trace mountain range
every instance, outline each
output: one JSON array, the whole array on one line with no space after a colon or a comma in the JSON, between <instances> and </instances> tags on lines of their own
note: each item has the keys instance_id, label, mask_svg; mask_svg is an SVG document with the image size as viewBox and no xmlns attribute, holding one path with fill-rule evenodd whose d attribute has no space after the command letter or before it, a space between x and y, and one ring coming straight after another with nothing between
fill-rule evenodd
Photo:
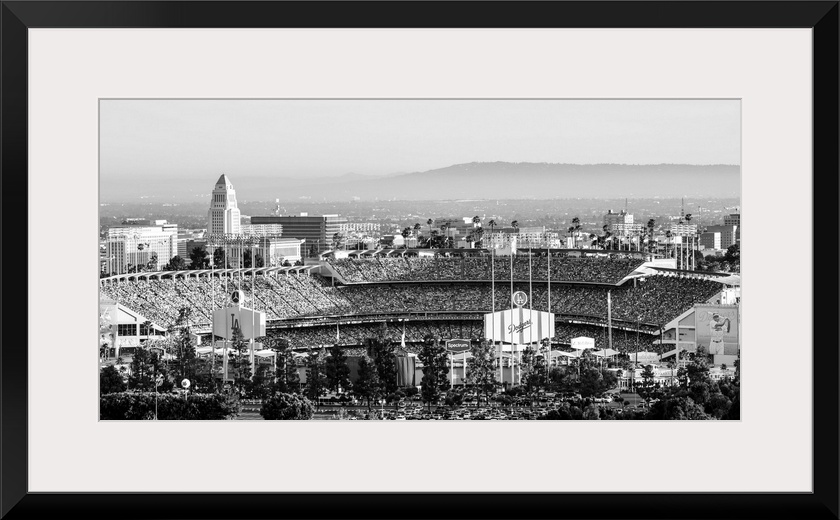
<instances>
[{"instance_id":1,"label":"mountain range","mask_svg":"<svg viewBox=\"0 0 840 520\"><path fill-rule=\"evenodd\" d=\"M669 164L647 165L601 164L584 165L549 163L473 162L420 172L373 175L350 173L333 177L306 178L255 176L226 172L233 183L239 200L281 200L346 201L356 198L360 200L512 199L592 198L709 197L740 197L740 167L736 165L699 165ZM218 172L208 173L209 184L199 186L192 180L169 178L155 180L148 177L136 185L131 181L110 184L103 182L101 188L102 202L137 200L142 197L162 201L193 200L197 197L208 196Z\"/></svg>"}]
</instances>

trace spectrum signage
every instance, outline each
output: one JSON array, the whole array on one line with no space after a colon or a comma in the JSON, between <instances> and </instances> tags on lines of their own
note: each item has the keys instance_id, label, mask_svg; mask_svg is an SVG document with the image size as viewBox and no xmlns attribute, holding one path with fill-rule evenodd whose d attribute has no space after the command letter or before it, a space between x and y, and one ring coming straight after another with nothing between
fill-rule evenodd
<instances>
[{"instance_id":1,"label":"spectrum signage","mask_svg":"<svg viewBox=\"0 0 840 520\"><path fill-rule=\"evenodd\" d=\"M469 351L471 346L470 340L458 339L452 339L447 341L446 342L446 349L451 352L457 353Z\"/></svg>"}]
</instances>

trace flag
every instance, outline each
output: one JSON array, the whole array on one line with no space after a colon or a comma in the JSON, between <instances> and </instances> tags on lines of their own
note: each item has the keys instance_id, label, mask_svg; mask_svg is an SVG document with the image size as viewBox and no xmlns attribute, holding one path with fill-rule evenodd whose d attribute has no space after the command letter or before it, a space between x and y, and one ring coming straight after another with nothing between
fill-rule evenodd
<instances>
[{"instance_id":1,"label":"flag","mask_svg":"<svg viewBox=\"0 0 840 520\"><path fill-rule=\"evenodd\" d=\"M404 351L406 349L405 338L405 321L403 324L403 328L401 342L401 347Z\"/></svg>"}]
</instances>

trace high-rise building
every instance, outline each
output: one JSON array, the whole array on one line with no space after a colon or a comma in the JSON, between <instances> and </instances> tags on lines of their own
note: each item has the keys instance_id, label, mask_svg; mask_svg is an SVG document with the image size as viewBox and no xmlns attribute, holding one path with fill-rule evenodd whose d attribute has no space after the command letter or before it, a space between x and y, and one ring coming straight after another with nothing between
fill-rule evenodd
<instances>
[{"instance_id":1,"label":"high-rise building","mask_svg":"<svg viewBox=\"0 0 840 520\"><path fill-rule=\"evenodd\" d=\"M304 213L299 216L251 216L251 226L278 224L282 225L282 238L305 239L304 252L309 255L319 253L330 248L335 234L341 234L340 225L347 223L347 219L334 214L330 215L310 216Z\"/></svg>"},{"instance_id":2,"label":"high-rise building","mask_svg":"<svg viewBox=\"0 0 840 520\"><path fill-rule=\"evenodd\" d=\"M618 213L614 213L610 209L607 214L604 215L604 225L611 226L619 224L634 224L634 218L633 214L630 214L625 211L622 211Z\"/></svg>"},{"instance_id":3,"label":"high-rise building","mask_svg":"<svg viewBox=\"0 0 840 520\"><path fill-rule=\"evenodd\" d=\"M724 216L724 226L740 226L740 213L730 214L731 215Z\"/></svg>"},{"instance_id":4,"label":"high-rise building","mask_svg":"<svg viewBox=\"0 0 840 520\"><path fill-rule=\"evenodd\" d=\"M208 214L208 234L237 234L241 232L241 218L240 211L237 206L236 195L232 184L225 174L222 174L215 185L211 197L211 204Z\"/></svg>"},{"instance_id":5,"label":"high-rise building","mask_svg":"<svg viewBox=\"0 0 840 520\"><path fill-rule=\"evenodd\" d=\"M720 233L719 245L719 249L726 249L736 243L736 239L738 228L738 226L731 226L708 226L705 230L705 234L711 234Z\"/></svg>"},{"instance_id":6,"label":"high-rise building","mask_svg":"<svg viewBox=\"0 0 840 520\"><path fill-rule=\"evenodd\" d=\"M171 258L179 254L178 247L178 233L176 225L145 226L132 226L117 226L109 228L106 243L106 252L105 256L107 272L122 274L133 271L157 270L169 262Z\"/></svg>"},{"instance_id":7,"label":"high-rise building","mask_svg":"<svg viewBox=\"0 0 840 520\"><path fill-rule=\"evenodd\" d=\"M734 213L736 214L731 214L724 217L724 226L737 226L735 238L736 243L740 243L740 234L741 230L740 217L740 213Z\"/></svg>"},{"instance_id":8,"label":"high-rise building","mask_svg":"<svg viewBox=\"0 0 840 520\"><path fill-rule=\"evenodd\" d=\"M711 249L718 250L722 249L721 244L721 231L712 232L714 231L707 231L700 234L699 239L699 243L703 248L707 249Z\"/></svg>"}]
</instances>

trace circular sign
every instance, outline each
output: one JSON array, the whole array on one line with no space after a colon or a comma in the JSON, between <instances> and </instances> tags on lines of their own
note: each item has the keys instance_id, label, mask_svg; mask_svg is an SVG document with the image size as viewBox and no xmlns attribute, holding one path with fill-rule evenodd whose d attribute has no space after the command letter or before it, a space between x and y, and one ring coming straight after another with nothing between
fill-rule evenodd
<instances>
[{"instance_id":1,"label":"circular sign","mask_svg":"<svg viewBox=\"0 0 840 520\"><path fill-rule=\"evenodd\" d=\"M188 379L183 379L181 383L181 385L184 389L188 389L189 388L191 383L190 382Z\"/></svg>"},{"instance_id":2,"label":"circular sign","mask_svg":"<svg viewBox=\"0 0 840 520\"><path fill-rule=\"evenodd\" d=\"M522 291L516 291L512 296L512 300L515 306L521 307L527 303L528 299L527 294Z\"/></svg>"}]
</instances>

